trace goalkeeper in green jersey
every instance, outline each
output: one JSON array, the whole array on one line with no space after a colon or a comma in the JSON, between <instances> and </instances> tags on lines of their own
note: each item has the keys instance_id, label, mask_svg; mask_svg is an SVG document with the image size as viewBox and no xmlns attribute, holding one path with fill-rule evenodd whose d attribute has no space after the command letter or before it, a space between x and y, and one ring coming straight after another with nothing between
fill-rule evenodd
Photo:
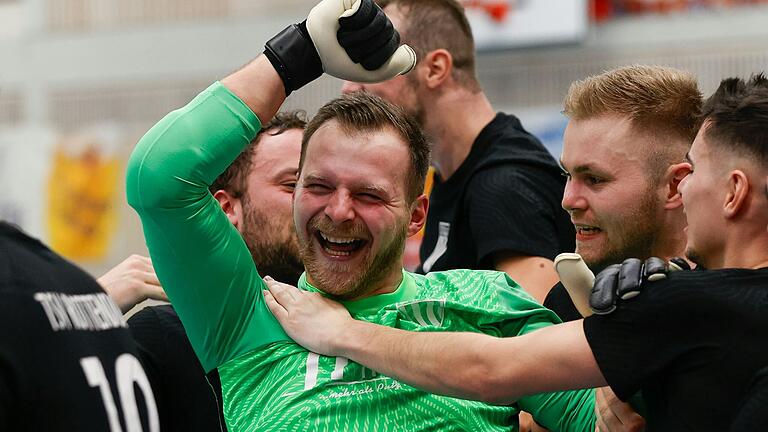
<instances>
[{"instance_id":1,"label":"goalkeeper in green jersey","mask_svg":"<svg viewBox=\"0 0 768 432\"><path fill-rule=\"evenodd\" d=\"M324 0L311 11L306 22L291 26L268 42L264 55L202 92L188 105L167 115L140 140L128 164L127 197L141 218L149 250L159 278L178 313L204 369L219 368L227 423L232 431L307 430L341 431L515 430L518 410L525 409L550 430L594 431L594 393L590 390L534 395L503 407L425 393L343 358L320 356L294 344L269 312L262 293L266 287L244 243L208 191L208 186L253 138L264 120L272 117L288 94L325 73L359 82L389 79L414 67L417 56L406 46L399 46L399 37L379 8L369 0ZM393 106L372 95L358 94L337 99L324 106L306 129L294 201L294 219L306 272L298 283L303 290L319 291L342 302L356 318L387 326L416 331L473 331L501 337L524 334L558 322L554 314L537 304L503 273L483 271L452 271L419 276L401 270L405 238L418 232L424 223L429 200L421 192L429 162L428 144L415 122Z\"/></svg>"}]
</instances>

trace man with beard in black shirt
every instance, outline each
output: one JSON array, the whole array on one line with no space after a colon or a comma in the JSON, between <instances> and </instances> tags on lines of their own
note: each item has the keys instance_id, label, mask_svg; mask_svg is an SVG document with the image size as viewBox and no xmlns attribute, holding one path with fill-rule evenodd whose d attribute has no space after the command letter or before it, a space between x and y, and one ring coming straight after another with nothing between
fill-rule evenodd
<instances>
[{"instance_id":1,"label":"man with beard in black shirt","mask_svg":"<svg viewBox=\"0 0 768 432\"><path fill-rule=\"evenodd\" d=\"M291 201L298 169L302 134L306 121L302 112L286 112L277 114L238 157L216 180L209 189L231 222L240 232L251 252L254 262L262 274L287 283L296 284L303 270L292 220ZM131 331L139 345L148 375L155 391L163 431L225 431L226 427L223 417L221 385L216 369L206 375L188 339L179 317L171 305L146 307L127 320Z\"/></svg>"}]
</instances>

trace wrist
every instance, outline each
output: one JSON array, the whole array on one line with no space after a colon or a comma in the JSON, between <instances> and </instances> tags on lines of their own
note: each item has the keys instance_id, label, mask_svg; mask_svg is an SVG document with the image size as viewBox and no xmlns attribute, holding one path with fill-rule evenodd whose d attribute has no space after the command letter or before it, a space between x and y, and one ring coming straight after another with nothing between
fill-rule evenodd
<instances>
[{"instance_id":1,"label":"wrist","mask_svg":"<svg viewBox=\"0 0 768 432\"><path fill-rule=\"evenodd\" d=\"M350 319L344 326L344 330L335 343L335 355L352 359L357 357L357 355L363 351L367 342L372 336L371 328L372 324L354 319Z\"/></svg>"},{"instance_id":2,"label":"wrist","mask_svg":"<svg viewBox=\"0 0 768 432\"><path fill-rule=\"evenodd\" d=\"M306 29L305 23L290 25L266 43L264 53L282 80L284 85L286 96L322 75L323 67L320 58Z\"/></svg>"}]
</instances>

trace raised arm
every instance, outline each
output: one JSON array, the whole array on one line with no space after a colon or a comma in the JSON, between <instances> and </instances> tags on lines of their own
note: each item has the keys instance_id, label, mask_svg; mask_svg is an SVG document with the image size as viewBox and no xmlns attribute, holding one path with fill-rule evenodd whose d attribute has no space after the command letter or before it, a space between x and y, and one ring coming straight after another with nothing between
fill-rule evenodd
<instances>
[{"instance_id":1,"label":"raised arm","mask_svg":"<svg viewBox=\"0 0 768 432\"><path fill-rule=\"evenodd\" d=\"M208 191L208 186L254 137L260 126L258 118L239 98L220 83L215 83L184 107L166 116L141 139L131 157L127 171L127 196L129 203L140 215L147 244L157 275L183 322L191 343L207 372L233 356L255 347L243 344L248 334L257 341L272 341L287 337L274 323L258 317L260 297L257 293L260 281L247 248L239 234L230 223ZM265 65L258 60L247 67L261 68Z\"/></svg>"},{"instance_id":2,"label":"raised arm","mask_svg":"<svg viewBox=\"0 0 768 432\"><path fill-rule=\"evenodd\" d=\"M383 47L369 47L358 53L369 70L351 60L336 38L337 33L346 35L346 42L353 47L377 29L391 31L391 26L373 25L386 17L377 13L358 16L359 11L372 11L372 0L323 0L310 13L306 22L290 26L267 43L265 53L238 71L209 87L186 106L167 115L140 140L129 161L127 177L127 199L141 218L148 247L158 276L184 324L193 347L206 371L245 352L287 337L273 317L266 311L261 294L263 285L244 242L208 191L208 187L255 136L264 121L272 117L288 94L318 77L325 71L346 79L383 80L410 70L415 60L412 50L391 43ZM345 30L341 17L353 19L355 28ZM393 35L384 35L386 40L397 40Z\"/></svg>"}]
</instances>

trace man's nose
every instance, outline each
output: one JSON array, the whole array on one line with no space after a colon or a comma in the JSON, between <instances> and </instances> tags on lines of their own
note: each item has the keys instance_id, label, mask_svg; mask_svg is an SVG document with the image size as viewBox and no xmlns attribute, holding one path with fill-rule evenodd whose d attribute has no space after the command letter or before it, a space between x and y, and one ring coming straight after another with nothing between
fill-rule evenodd
<instances>
[{"instance_id":1,"label":"man's nose","mask_svg":"<svg viewBox=\"0 0 768 432\"><path fill-rule=\"evenodd\" d=\"M562 208L569 212L579 210L585 210L587 207L587 201L581 192L581 188L574 181L570 180L566 183L561 204Z\"/></svg>"},{"instance_id":2,"label":"man's nose","mask_svg":"<svg viewBox=\"0 0 768 432\"><path fill-rule=\"evenodd\" d=\"M340 224L354 219L355 215L353 207L352 197L346 191L338 191L334 192L325 208L325 212L334 224Z\"/></svg>"}]
</instances>

